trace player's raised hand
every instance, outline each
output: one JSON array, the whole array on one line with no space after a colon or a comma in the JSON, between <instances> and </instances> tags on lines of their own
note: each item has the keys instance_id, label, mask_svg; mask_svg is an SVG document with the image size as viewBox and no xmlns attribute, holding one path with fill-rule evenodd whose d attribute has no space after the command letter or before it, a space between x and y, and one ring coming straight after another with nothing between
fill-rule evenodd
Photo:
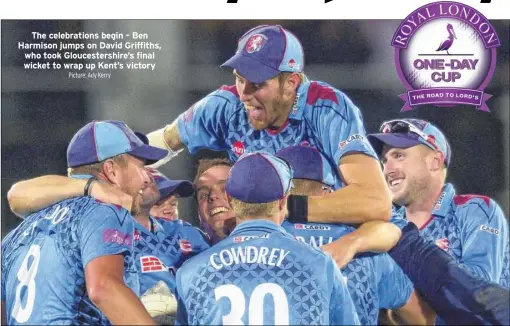
<instances>
[{"instance_id":1,"label":"player's raised hand","mask_svg":"<svg viewBox=\"0 0 510 326\"><path fill-rule=\"evenodd\" d=\"M342 268L352 260L354 256L358 253L359 247L359 241L354 237L350 237L348 235L321 247L323 250L331 255L337 264L339 268Z\"/></svg>"},{"instance_id":2,"label":"player's raised hand","mask_svg":"<svg viewBox=\"0 0 510 326\"><path fill-rule=\"evenodd\" d=\"M105 182L94 182L91 186L89 193L92 197L98 200L103 202L122 206L130 212L133 204L133 197L123 192L119 189Z\"/></svg>"}]
</instances>

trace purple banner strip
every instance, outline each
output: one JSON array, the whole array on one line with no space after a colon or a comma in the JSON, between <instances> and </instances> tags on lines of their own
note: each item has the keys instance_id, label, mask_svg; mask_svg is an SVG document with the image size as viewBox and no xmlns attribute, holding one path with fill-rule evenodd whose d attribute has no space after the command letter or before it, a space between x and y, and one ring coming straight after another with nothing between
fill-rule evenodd
<instances>
[{"instance_id":1,"label":"purple banner strip","mask_svg":"<svg viewBox=\"0 0 510 326\"><path fill-rule=\"evenodd\" d=\"M488 112L490 112L485 102L493 96L485 93L480 90L476 90L460 88L431 88L427 89L412 90L398 96L406 102L401 110L403 112L412 110L413 106L428 104L437 105L450 105L463 104L476 106L477 110Z\"/></svg>"}]
</instances>

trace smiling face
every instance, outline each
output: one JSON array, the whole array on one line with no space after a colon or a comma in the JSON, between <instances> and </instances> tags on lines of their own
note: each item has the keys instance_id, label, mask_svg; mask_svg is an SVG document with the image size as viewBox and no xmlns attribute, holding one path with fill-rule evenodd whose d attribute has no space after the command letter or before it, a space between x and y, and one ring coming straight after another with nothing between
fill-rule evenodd
<instances>
[{"instance_id":1,"label":"smiling face","mask_svg":"<svg viewBox=\"0 0 510 326\"><path fill-rule=\"evenodd\" d=\"M393 202L398 205L404 206L408 206L421 197L422 194L426 193L432 181L431 167L429 163L429 156L434 151L423 145L418 145L406 149L398 148L393 148L385 145L382 152L382 162L385 177L393 198Z\"/></svg>"},{"instance_id":2,"label":"smiling face","mask_svg":"<svg viewBox=\"0 0 510 326\"><path fill-rule=\"evenodd\" d=\"M257 130L270 129L278 129L286 122L296 94L296 90L299 83L299 74L282 73L271 79L259 84L251 83L235 71L233 72L236 77L236 88L240 96L241 101L243 102L248 113L250 125Z\"/></svg>"},{"instance_id":3,"label":"smiling face","mask_svg":"<svg viewBox=\"0 0 510 326\"><path fill-rule=\"evenodd\" d=\"M126 154L122 154L113 159L106 159L102 168L104 174L108 179L111 184L117 187L125 193L133 197L131 212L134 215L140 214L144 209L145 202L152 200L150 191L150 187L153 182L144 167L145 161L133 156Z\"/></svg>"},{"instance_id":4,"label":"smiling face","mask_svg":"<svg viewBox=\"0 0 510 326\"><path fill-rule=\"evenodd\" d=\"M235 226L235 215L230 205L225 191L225 187L230 171L230 167L225 165L217 165L211 167L203 172L198 178L195 183L197 196L199 215L201 226L211 237L212 241L217 242L230 233Z\"/></svg>"}]
</instances>

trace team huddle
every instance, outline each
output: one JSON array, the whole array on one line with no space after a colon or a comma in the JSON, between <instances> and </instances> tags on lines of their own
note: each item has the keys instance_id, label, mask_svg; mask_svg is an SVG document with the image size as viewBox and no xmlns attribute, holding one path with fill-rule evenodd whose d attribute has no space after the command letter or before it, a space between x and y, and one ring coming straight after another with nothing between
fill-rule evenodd
<instances>
[{"instance_id":1,"label":"team huddle","mask_svg":"<svg viewBox=\"0 0 510 326\"><path fill-rule=\"evenodd\" d=\"M445 135L430 122L416 119L400 119L383 122L378 133L366 134L361 112L347 96L327 83L309 80L304 73L304 53L298 38L281 26L264 25L253 28L240 38L237 51L223 66L234 69L235 86L223 86L201 99L169 125L145 135L116 120L92 121L76 132L67 148L68 176L48 175L15 183L7 194L11 210L24 220L2 240L2 324L250 325L509 324L509 223L496 201L481 195L458 195L446 178L453 154ZM169 179L157 170L186 148L192 155L201 149L225 151L230 159L207 159L200 161L194 181ZM199 229L180 219L177 207L178 197L195 197L200 221Z\"/></svg>"}]
</instances>

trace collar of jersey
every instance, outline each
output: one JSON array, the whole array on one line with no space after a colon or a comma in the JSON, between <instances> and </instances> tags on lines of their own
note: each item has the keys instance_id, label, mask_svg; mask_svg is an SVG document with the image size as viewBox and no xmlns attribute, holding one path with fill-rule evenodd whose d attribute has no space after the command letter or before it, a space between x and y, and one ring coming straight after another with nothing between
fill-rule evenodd
<instances>
[{"instance_id":1,"label":"collar of jersey","mask_svg":"<svg viewBox=\"0 0 510 326\"><path fill-rule=\"evenodd\" d=\"M434 206L431 215L432 216L445 218L450 212L451 208L451 203L455 194L455 189L450 183L446 183L439 197ZM406 218L405 210L403 208L403 214ZM436 206L439 205L436 210Z\"/></svg>"},{"instance_id":2,"label":"collar of jersey","mask_svg":"<svg viewBox=\"0 0 510 326\"><path fill-rule=\"evenodd\" d=\"M306 105L307 93L310 85L310 81L305 76L305 81L299 85L297 92L297 100L292 109L289 115L289 119L299 120L303 120L303 115Z\"/></svg>"},{"instance_id":3,"label":"collar of jersey","mask_svg":"<svg viewBox=\"0 0 510 326\"><path fill-rule=\"evenodd\" d=\"M94 176L88 174L74 174L70 176L72 177L70 178L79 179L89 179Z\"/></svg>"},{"instance_id":4,"label":"collar of jersey","mask_svg":"<svg viewBox=\"0 0 510 326\"><path fill-rule=\"evenodd\" d=\"M451 203L455 194L455 190L452 184L448 183L443 187L443 189L436 203L433 208L432 215L441 217L445 217L449 214L452 207ZM437 210L436 208L437 205Z\"/></svg>"},{"instance_id":5,"label":"collar of jersey","mask_svg":"<svg viewBox=\"0 0 510 326\"><path fill-rule=\"evenodd\" d=\"M274 231L286 233L282 227L278 225L273 222L266 220L250 220L241 223L231 232L230 236L232 236L248 231L276 232Z\"/></svg>"}]
</instances>

